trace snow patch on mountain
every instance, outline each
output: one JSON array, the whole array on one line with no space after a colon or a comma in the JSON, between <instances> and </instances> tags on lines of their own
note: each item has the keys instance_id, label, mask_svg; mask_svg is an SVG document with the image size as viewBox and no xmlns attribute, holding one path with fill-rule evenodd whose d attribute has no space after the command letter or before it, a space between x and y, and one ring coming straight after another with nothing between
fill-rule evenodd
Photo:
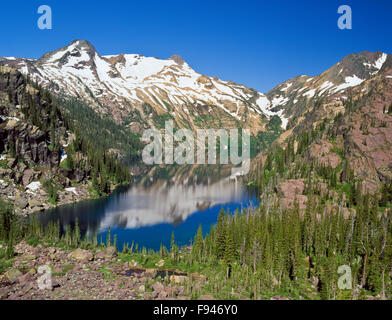
<instances>
[{"instance_id":1,"label":"snow patch on mountain","mask_svg":"<svg viewBox=\"0 0 392 320\"><path fill-rule=\"evenodd\" d=\"M380 56L373 64L365 62L362 64L366 67L372 69L377 69L369 74L373 75L376 75L380 70L386 61L388 55L384 53L383 52Z\"/></svg>"},{"instance_id":2,"label":"snow patch on mountain","mask_svg":"<svg viewBox=\"0 0 392 320\"><path fill-rule=\"evenodd\" d=\"M320 90L319 95L321 95L326 91L331 88L335 86L334 83L333 83L329 81L325 81L320 87L321 91Z\"/></svg>"},{"instance_id":3,"label":"snow patch on mountain","mask_svg":"<svg viewBox=\"0 0 392 320\"><path fill-rule=\"evenodd\" d=\"M381 69L387 58L387 54L383 53L382 54L378 60L374 63L374 67L379 70Z\"/></svg>"},{"instance_id":4,"label":"snow patch on mountain","mask_svg":"<svg viewBox=\"0 0 392 320\"><path fill-rule=\"evenodd\" d=\"M262 112L270 118L270 117L274 116L278 116L281 120L282 121L282 125L281 125L283 129L286 129L289 119L284 116L284 109L282 109L276 112L270 110L282 103L286 103L288 100L287 98L279 97L274 98L271 103L268 98L263 95L256 100L256 103L259 107Z\"/></svg>"},{"instance_id":5,"label":"snow patch on mountain","mask_svg":"<svg viewBox=\"0 0 392 320\"><path fill-rule=\"evenodd\" d=\"M315 94L316 90L314 89L312 89L302 94L308 96L310 98L312 98Z\"/></svg>"},{"instance_id":6,"label":"snow patch on mountain","mask_svg":"<svg viewBox=\"0 0 392 320\"><path fill-rule=\"evenodd\" d=\"M285 87L280 90L282 91L287 91L292 85L292 83L288 83L288 85L287 83Z\"/></svg>"},{"instance_id":7,"label":"snow patch on mountain","mask_svg":"<svg viewBox=\"0 0 392 320\"><path fill-rule=\"evenodd\" d=\"M358 78L355 74L354 76L349 76L345 78L345 83L342 84L338 86L334 89L334 92L339 92L347 88L356 86L361 84L361 83L366 80Z\"/></svg>"}]
</instances>

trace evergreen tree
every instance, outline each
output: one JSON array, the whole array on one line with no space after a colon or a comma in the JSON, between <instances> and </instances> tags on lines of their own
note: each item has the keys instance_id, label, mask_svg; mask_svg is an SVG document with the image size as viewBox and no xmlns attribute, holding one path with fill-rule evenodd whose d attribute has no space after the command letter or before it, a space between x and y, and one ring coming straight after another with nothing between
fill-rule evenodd
<instances>
[{"instance_id":1,"label":"evergreen tree","mask_svg":"<svg viewBox=\"0 0 392 320\"><path fill-rule=\"evenodd\" d=\"M224 258L225 249L226 245L226 233L225 216L225 212L223 208L220 211L218 218L217 226L216 231L216 237L215 241L216 245L215 250L215 254L218 259L220 259Z\"/></svg>"},{"instance_id":2,"label":"evergreen tree","mask_svg":"<svg viewBox=\"0 0 392 320\"><path fill-rule=\"evenodd\" d=\"M202 257L203 249L203 241L202 228L200 224L192 247L192 254L198 261Z\"/></svg>"}]
</instances>

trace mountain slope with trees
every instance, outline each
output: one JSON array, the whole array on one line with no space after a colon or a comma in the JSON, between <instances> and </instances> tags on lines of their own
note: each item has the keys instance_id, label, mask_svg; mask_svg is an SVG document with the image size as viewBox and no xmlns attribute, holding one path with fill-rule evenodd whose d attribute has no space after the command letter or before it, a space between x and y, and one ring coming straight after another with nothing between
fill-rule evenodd
<instances>
[{"instance_id":1,"label":"mountain slope with trees","mask_svg":"<svg viewBox=\"0 0 392 320\"><path fill-rule=\"evenodd\" d=\"M50 92L26 78L19 72L14 69L6 67L0 67L0 98L1 118L0 129L1 141L0 145L1 159L1 193L14 203L17 212L25 213L43 209L53 205L66 203L93 196L100 196L111 192L116 185L130 182L129 170L121 164L117 156L105 149L96 141L92 140L89 126L95 126L86 119L80 119L80 113L74 114L59 101L53 98ZM77 117L81 121L74 121Z\"/></svg>"}]
</instances>

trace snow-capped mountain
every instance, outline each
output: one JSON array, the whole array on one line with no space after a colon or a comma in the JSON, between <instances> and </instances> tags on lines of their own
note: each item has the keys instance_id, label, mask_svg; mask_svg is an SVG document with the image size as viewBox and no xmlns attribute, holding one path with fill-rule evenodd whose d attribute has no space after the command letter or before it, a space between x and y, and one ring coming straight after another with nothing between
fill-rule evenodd
<instances>
[{"instance_id":1,"label":"snow-capped mountain","mask_svg":"<svg viewBox=\"0 0 392 320\"><path fill-rule=\"evenodd\" d=\"M377 77L386 78L391 77L392 55L380 52L363 52L358 54L352 54L345 57L339 62L326 71L315 77L304 75L293 78L277 86L265 95L270 103L268 106L273 112L279 112L287 118L292 119L299 116L318 101L329 99L346 99L351 89L360 85L365 85L366 81ZM367 88L361 89L365 92Z\"/></svg>"},{"instance_id":2,"label":"snow-capped mountain","mask_svg":"<svg viewBox=\"0 0 392 320\"><path fill-rule=\"evenodd\" d=\"M263 94L242 85L197 73L177 54L166 60L134 54L125 54L101 56L88 41L75 40L70 45L48 53L37 60L9 57L0 59L0 63L14 66L32 79L56 92L63 92L87 100L96 111L112 116L118 123L129 124L138 131L141 127L134 125L142 123L146 127L151 125L162 126L162 119L173 119L178 126L194 128L201 127L246 127L255 132L262 129L264 121L276 113L271 112L266 105L267 99Z\"/></svg>"},{"instance_id":3,"label":"snow-capped mountain","mask_svg":"<svg viewBox=\"0 0 392 320\"><path fill-rule=\"evenodd\" d=\"M347 56L328 70L315 77L305 75L296 77L280 84L265 95L255 90L242 85L197 73L177 54L168 59L161 59L134 54L125 54L101 56L89 42L84 40L75 40L69 45L44 55L39 59L30 59L10 57L0 59L0 63L15 67L35 81L55 92L62 92L86 100L94 110L102 114L107 114L120 124L129 125L133 131L140 132L144 128L153 126L162 128L165 120L173 119L178 127L199 128L235 128L239 127L250 128L253 134L264 129L268 119L277 114L282 120L282 126L285 130L290 120L293 122L321 98L345 98L349 90L375 77L391 77L385 72L385 65L392 65L392 56L381 52L364 52Z\"/></svg>"}]
</instances>

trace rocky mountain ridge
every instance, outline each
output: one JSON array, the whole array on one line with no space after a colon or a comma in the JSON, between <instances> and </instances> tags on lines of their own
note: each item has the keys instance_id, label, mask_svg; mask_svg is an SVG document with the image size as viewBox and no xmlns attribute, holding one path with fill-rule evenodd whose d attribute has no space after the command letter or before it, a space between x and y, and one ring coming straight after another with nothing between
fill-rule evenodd
<instances>
[{"instance_id":1,"label":"rocky mountain ridge","mask_svg":"<svg viewBox=\"0 0 392 320\"><path fill-rule=\"evenodd\" d=\"M391 64L391 55L380 52L364 52L349 55L326 71L314 77L304 75L296 77L280 84L266 94L236 83L202 75L193 70L180 56L174 55L166 60L134 54L125 54L101 56L87 40L74 40L71 44L43 55L40 59L30 59L9 57L0 59L0 64L13 66L53 92L59 93L64 92L87 101L95 111L111 116L119 124L129 126L133 132L140 133L146 128L152 127L162 128L165 120L173 120L177 126L196 129L202 127L223 127L227 128L242 127L251 128L252 133L256 135L259 131L264 131L267 120L274 116L280 116L283 129L290 128L310 105L314 104L317 100L332 96L337 98L346 97L349 90L372 78L391 76L385 72L385 66Z\"/></svg>"},{"instance_id":2,"label":"rocky mountain ridge","mask_svg":"<svg viewBox=\"0 0 392 320\"><path fill-rule=\"evenodd\" d=\"M288 80L280 84L267 93L266 95L271 105L271 109L275 112L281 111L286 118L290 119L288 129L294 125L310 107L320 100L335 100L346 99L351 89L358 86L371 79L387 79L392 77L390 70L392 62L392 55L381 52L365 52L367 51L356 54L352 54L345 57L339 62L324 72L314 77L303 75Z\"/></svg>"},{"instance_id":3,"label":"rocky mountain ridge","mask_svg":"<svg viewBox=\"0 0 392 320\"><path fill-rule=\"evenodd\" d=\"M255 133L263 128L266 119L275 113L265 108L264 104L265 96L253 89L229 81L225 81L197 73L178 55L174 55L169 59L165 60L133 54L125 54L101 56L89 42L84 40L75 40L70 45L45 54L39 60L8 57L0 59L0 64L12 65L35 81L57 93L63 92L87 100L97 112L110 115L120 124L127 124L136 132L140 132L143 127L162 127L162 120L173 119L179 127L193 128L222 125L227 128L242 127L252 128Z\"/></svg>"}]
</instances>

